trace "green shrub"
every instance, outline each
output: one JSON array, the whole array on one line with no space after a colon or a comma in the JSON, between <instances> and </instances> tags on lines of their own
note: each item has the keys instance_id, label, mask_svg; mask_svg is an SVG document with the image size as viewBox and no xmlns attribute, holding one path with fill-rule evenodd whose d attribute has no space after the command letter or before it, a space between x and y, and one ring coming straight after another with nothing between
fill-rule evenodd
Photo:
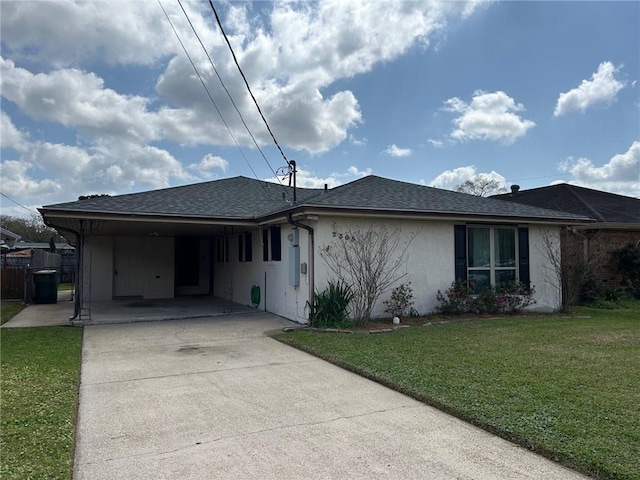
<instances>
[{"instance_id":1,"label":"green shrub","mask_svg":"<svg viewBox=\"0 0 640 480\"><path fill-rule=\"evenodd\" d=\"M623 283L629 294L636 298L640 299L640 246L629 245L615 252L615 254L618 264L618 272L623 276Z\"/></svg>"},{"instance_id":2,"label":"green shrub","mask_svg":"<svg viewBox=\"0 0 640 480\"><path fill-rule=\"evenodd\" d=\"M406 284L402 284L392 290L391 296L389 300L385 300L383 303L386 307L384 311L392 316L418 316L418 312L413 308L414 300L413 290L411 287L411 282Z\"/></svg>"},{"instance_id":3,"label":"green shrub","mask_svg":"<svg viewBox=\"0 0 640 480\"><path fill-rule=\"evenodd\" d=\"M341 281L336 282L330 281L327 288L323 291L315 294L313 304L307 303L309 310L309 322L312 327L321 328L337 328L346 326L350 324L348 306L353 297L353 293L350 287Z\"/></svg>"},{"instance_id":4,"label":"green shrub","mask_svg":"<svg viewBox=\"0 0 640 480\"><path fill-rule=\"evenodd\" d=\"M473 290L465 283L461 282L454 282L444 293L438 290L436 297L440 304L436 308L438 312L446 316L455 315L459 315L471 311Z\"/></svg>"},{"instance_id":5,"label":"green shrub","mask_svg":"<svg viewBox=\"0 0 640 480\"><path fill-rule=\"evenodd\" d=\"M517 282L501 285L497 287L491 286L474 293L473 289L461 282L454 282L448 290L443 293L439 290L437 294L438 305L437 311L446 316L468 313L507 313L511 314L519 312L526 307L535 303L533 296L535 292L534 287Z\"/></svg>"}]
</instances>

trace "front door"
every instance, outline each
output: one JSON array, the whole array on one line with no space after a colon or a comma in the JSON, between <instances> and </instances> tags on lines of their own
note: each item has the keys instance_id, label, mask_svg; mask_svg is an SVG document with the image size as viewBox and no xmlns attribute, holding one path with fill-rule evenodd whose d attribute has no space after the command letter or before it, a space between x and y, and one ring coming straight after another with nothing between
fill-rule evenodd
<instances>
[{"instance_id":1,"label":"front door","mask_svg":"<svg viewBox=\"0 0 640 480\"><path fill-rule=\"evenodd\" d=\"M143 277L145 253L140 239L134 238L121 237L115 239L114 258L114 297L143 296Z\"/></svg>"}]
</instances>

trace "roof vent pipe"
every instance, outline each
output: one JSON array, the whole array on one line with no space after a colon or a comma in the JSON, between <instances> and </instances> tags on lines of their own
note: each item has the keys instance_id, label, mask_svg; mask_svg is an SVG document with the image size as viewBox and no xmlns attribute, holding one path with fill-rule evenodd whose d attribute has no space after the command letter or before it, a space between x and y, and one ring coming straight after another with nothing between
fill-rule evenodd
<instances>
[{"instance_id":1,"label":"roof vent pipe","mask_svg":"<svg viewBox=\"0 0 640 480\"><path fill-rule=\"evenodd\" d=\"M324 191L327 192L328 190L328 185L326 182L324 185Z\"/></svg>"},{"instance_id":2,"label":"roof vent pipe","mask_svg":"<svg viewBox=\"0 0 640 480\"><path fill-rule=\"evenodd\" d=\"M512 195L514 195L518 193L520 189L520 186L516 184L513 184L511 187L511 191Z\"/></svg>"}]
</instances>

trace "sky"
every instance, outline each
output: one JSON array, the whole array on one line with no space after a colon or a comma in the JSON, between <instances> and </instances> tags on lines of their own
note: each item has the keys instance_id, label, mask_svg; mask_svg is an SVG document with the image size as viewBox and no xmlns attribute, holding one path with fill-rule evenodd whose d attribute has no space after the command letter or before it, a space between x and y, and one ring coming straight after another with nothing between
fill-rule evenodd
<instances>
[{"instance_id":1,"label":"sky","mask_svg":"<svg viewBox=\"0 0 640 480\"><path fill-rule=\"evenodd\" d=\"M252 2L213 1L225 32L262 113L283 153L279 151L253 102L207 1L183 0L48 2L4 0L0 1L1 213L26 217L39 206L76 200L80 195L129 193L239 176L282 182L287 159L297 161L297 185L309 187L336 186L370 174L452 190L467 180L491 179L507 190L516 183L524 190L563 182L640 198L640 1L545 2L381 1Z\"/></svg>"}]
</instances>

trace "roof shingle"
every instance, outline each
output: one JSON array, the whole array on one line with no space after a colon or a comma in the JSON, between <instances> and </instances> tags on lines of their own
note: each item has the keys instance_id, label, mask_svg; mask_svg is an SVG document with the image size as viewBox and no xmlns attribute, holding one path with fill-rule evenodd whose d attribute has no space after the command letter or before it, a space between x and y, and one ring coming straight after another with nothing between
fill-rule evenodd
<instances>
[{"instance_id":1,"label":"roof shingle","mask_svg":"<svg viewBox=\"0 0 640 480\"><path fill-rule=\"evenodd\" d=\"M589 216L600 222L615 223L640 223L640 199L591 189L564 183L520 191L516 194L510 193L491 197L499 200L558 210L579 215Z\"/></svg>"},{"instance_id":2,"label":"roof shingle","mask_svg":"<svg viewBox=\"0 0 640 480\"><path fill-rule=\"evenodd\" d=\"M124 195L99 197L42 207L44 212L52 210L81 213L98 213L128 215L151 215L219 219L256 219L292 208L293 188L243 177L234 177L209 182ZM538 219L542 220L585 221L592 215L581 213L569 213L516 203L486 198L373 176L368 176L327 191L320 189L298 188L296 207L307 207L386 211L398 213L415 213Z\"/></svg>"}]
</instances>

